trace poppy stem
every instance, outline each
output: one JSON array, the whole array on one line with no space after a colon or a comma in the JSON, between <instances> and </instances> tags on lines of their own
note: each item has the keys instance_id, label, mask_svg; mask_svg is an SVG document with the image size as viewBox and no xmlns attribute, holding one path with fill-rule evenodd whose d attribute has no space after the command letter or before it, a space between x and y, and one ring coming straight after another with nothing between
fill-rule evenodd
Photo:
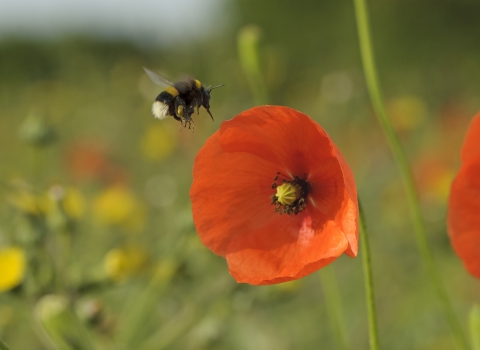
<instances>
[{"instance_id":1,"label":"poppy stem","mask_svg":"<svg viewBox=\"0 0 480 350\"><path fill-rule=\"evenodd\" d=\"M379 350L378 339L378 331L376 313L375 300L374 293L372 264L371 263L369 242L365 224L364 213L359 201L359 209L360 213L359 217L360 229L360 238L362 253L362 262L364 273L365 288L368 313L369 328L370 350Z\"/></svg>"},{"instance_id":2,"label":"poppy stem","mask_svg":"<svg viewBox=\"0 0 480 350\"><path fill-rule=\"evenodd\" d=\"M387 114L383 101L375 65L367 12L366 0L354 0L355 12L361 54L363 63L363 67L367 86L375 113L386 137L395 160L399 168L403 182L407 192L408 202L413 222L414 231L419 249L425 266L434 286L456 340L459 349L468 349L468 344L467 339L463 330L456 316L449 298L437 271L427 237L424 222L422 217L418 195L406 156Z\"/></svg>"},{"instance_id":3,"label":"poppy stem","mask_svg":"<svg viewBox=\"0 0 480 350\"><path fill-rule=\"evenodd\" d=\"M320 272L321 284L322 284L325 300L325 304L332 329L335 335L337 342L338 349L343 349L345 350L350 349L347 332L345 326L341 298L336 277L332 266L325 266Z\"/></svg>"},{"instance_id":4,"label":"poppy stem","mask_svg":"<svg viewBox=\"0 0 480 350\"><path fill-rule=\"evenodd\" d=\"M473 350L480 350L480 305L476 304L472 307L470 314L469 322L470 324L470 334L472 346Z\"/></svg>"},{"instance_id":5,"label":"poppy stem","mask_svg":"<svg viewBox=\"0 0 480 350\"><path fill-rule=\"evenodd\" d=\"M0 350L10 350L10 349L0 338Z\"/></svg>"},{"instance_id":6,"label":"poppy stem","mask_svg":"<svg viewBox=\"0 0 480 350\"><path fill-rule=\"evenodd\" d=\"M118 328L114 342L118 344L122 344L122 348L129 349L138 348L138 344L141 338L143 327L147 321L159 299L170 285L178 267L184 257L185 251L186 238L184 236L174 244L163 258L161 262L155 264L149 282L140 295L131 298L132 302L126 304L121 315Z\"/></svg>"},{"instance_id":7,"label":"poppy stem","mask_svg":"<svg viewBox=\"0 0 480 350\"><path fill-rule=\"evenodd\" d=\"M238 36L238 45L239 59L250 86L255 102L259 105L264 105L269 103L268 91L262 74L261 61L259 46L261 38L261 32L260 28L254 25L247 25L240 30Z\"/></svg>"}]
</instances>

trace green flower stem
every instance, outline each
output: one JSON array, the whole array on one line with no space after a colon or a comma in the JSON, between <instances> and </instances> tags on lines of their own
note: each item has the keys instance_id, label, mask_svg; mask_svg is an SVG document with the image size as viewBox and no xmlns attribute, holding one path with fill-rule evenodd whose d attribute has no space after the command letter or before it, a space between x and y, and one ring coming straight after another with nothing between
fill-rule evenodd
<instances>
[{"instance_id":1,"label":"green flower stem","mask_svg":"<svg viewBox=\"0 0 480 350\"><path fill-rule=\"evenodd\" d=\"M68 267L70 263L71 245L71 235L67 232L62 231L58 232L55 232L56 236L55 267L55 278L57 291L61 292L65 291L67 287Z\"/></svg>"},{"instance_id":2,"label":"green flower stem","mask_svg":"<svg viewBox=\"0 0 480 350\"><path fill-rule=\"evenodd\" d=\"M0 350L10 350L8 346L0 339Z\"/></svg>"},{"instance_id":3,"label":"green flower stem","mask_svg":"<svg viewBox=\"0 0 480 350\"><path fill-rule=\"evenodd\" d=\"M152 310L167 288L173 276L174 271L177 267L173 265L164 267L160 265L156 269L149 283L146 288L135 303L127 309L127 314L119 328L118 337L118 342L128 349L132 349L137 347L142 331L144 325L152 311ZM170 261L163 264L169 265Z\"/></svg>"},{"instance_id":4,"label":"green flower stem","mask_svg":"<svg viewBox=\"0 0 480 350\"><path fill-rule=\"evenodd\" d=\"M372 104L376 113L379 122L385 134L390 147L401 173L402 180L407 191L408 201L413 222L414 231L424 264L431 279L442 305L459 348L462 349L467 349L467 340L454 311L445 289L441 281L433 260L432 253L428 241L422 216L417 192L407 159L396 134L386 112L383 102L375 65L369 27L368 16L366 4L366 0L354 0L355 10L360 47L366 81Z\"/></svg>"},{"instance_id":5,"label":"green flower stem","mask_svg":"<svg viewBox=\"0 0 480 350\"><path fill-rule=\"evenodd\" d=\"M63 295L57 294L49 294L41 298L36 304L34 308L35 319L45 334L48 338L48 342L53 344L55 349L64 350L77 349L92 350L93 346L87 329L83 323L78 317L70 302L69 298Z\"/></svg>"},{"instance_id":6,"label":"green flower stem","mask_svg":"<svg viewBox=\"0 0 480 350\"><path fill-rule=\"evenodd\" d=\"M261 29L253 25L244 26L239 32L238 37L238 45L239 59L250 86L255 102L260 105L268 104L269 100L267 90L262 73L259 45L261 37Z\"/></svg>"},{"instance_id":7,"label":"green flower stem","mask_svg":"<svg viewBox=\"0 0 480 350\"><path fill-rule=\"evenodd\" d=\"M470 314L469 325L470 323L470 336L473 350L480 350L480 305L477 304L472 307Z\"/></svg>"},{"instance_id":8,"label":"green flower stem","mask_svg":"<svg viewBox=\"0 0 480 350\"><path fill-rule=\"evenodd\" d=\"M359 217L360 227L360 241L362 252L361 251L364 275L366 298L368 312L369 328L370 350L379 350L378 339L378 332L375 303L373 281L373 275L370 255L370 251L363 211L359 202L359 207L360 213Z\"/></svg>"},{"instance_id":9,"label":"green flower stem","mask_svg":"<svg viewBox=\"0 0 480 350\"><path fill-rule=\"evenodd\" d=\"M137 349L142 337L142 330L156 304L168 287L175 274L178 267L188 254L188 250L184 248L186 244L186 237L179 240L173 248L160 264L156 267L148 284L140 296L131 303L126 305L120 319L120 323L118 329L116 342L126 349Z\"/></svg>"},{"instance_id":10,"label":"green flower stem","mask_svg":"<svg viewBox=\"0 0 480 350\"><path fill-rule=\"evenodd\" d=\"M232 291L236 286L231 280L231 276L224 276L207 285L202 288L196 289L191 297L186 299L182 310L178 313L170 318L168 322L164 325L159 325L158 330L142 343L138 347L139 350L157 350L170 349L175 342L180 338L185 336L191 328L200 323L202 319L209 318L209 315L216 310L216 306L223 299L229 299Z\"/></svg>"},{"instance_id":11,"label":"green flower stem","mask_svg":"<svg viewBox=\"0 0 480 350\"><path fill-rule=\"evenodd\" d=\"M332 266L327 266L321 270L320 274L321 282L325 298L325 303L328 315L337 343L337 349L350 349L347 333L343 316L342 304L340 294L336 277L334 272Z\"/></svg>"}]
</instances>

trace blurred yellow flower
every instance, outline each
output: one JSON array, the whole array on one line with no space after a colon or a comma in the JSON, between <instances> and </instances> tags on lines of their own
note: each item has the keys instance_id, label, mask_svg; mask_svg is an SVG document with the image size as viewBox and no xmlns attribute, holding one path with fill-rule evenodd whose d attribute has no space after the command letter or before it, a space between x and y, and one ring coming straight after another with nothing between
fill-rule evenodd
<instances>
[{"instance_id":1,"label":"blurred yellow flower","mask_svg":"<svg viewBox=\"0 0 480 350\"><path fill-rule=\"evenodd\" d=\"M40 205L43 212L47 215L53 213L58 204L68 217L72 219L80 219L83 217L85 210L85 199L82 193L78 189L72 188L64 188L59 186L56 189L51 190L40 198ZM56 195L59 189L61 190L61 196Z\"/></svg>"},{"instance_id":2,"label":"blurred yellow flower","mask_svg":"<svg viewBox=\"0 0 480 350\"><path fill-rule=\"evenodd\" d=\"M155 279L159 281L166 282L170 281L171 279L174 275L178 268L178 265L174 260L170 259L166 259L161 262L157 264L155 272Z\"/></svg>"},{"instance_id":3,"label":"blurred yellow flower","mask_svg":"<svg viewBox=\"0 0 480 350\"><path fill-rule=\"evenodd\" d=\"M20 284L23 279L25 271L26 264L26 260L24 251L17 247L10 247L8 248L0 248L0 292L6 291L11 289L15 287Z\"/></svg>"},{"instance_id":4,"label":"blurred yellow flower","mask_svg":"<svg viewBox=\"0 0 480 350\"><path fill-rule=\"evenodd\" d=\"M439 202L444 203L446 202L450 194L451 185L456 173L453 169L447 169L441 174L440 174L437 180L434 184L434 193Z\"/></svg>"},{"instance_id":5,"label":"blurred yellow flower","mask_svg":"<svg viewBox=\"0 0 480 350\"><path fill-rule=\"evenodd\" d=\"M172 133L159 123L156 123L149 126L141 140L140 145L142 153L144 154L146 158L152 161L158 161L163 159L167 156L172 153L176 146L177 142Z\"/></svg>"},{"instance_id":6,"label":"blurred yellow flower","mask_svg":"<svg viewBox=\"0 0 480 350\"><path fill-rule=\"evenodd\" d=\"M413 168L422 199L439 203L446 203L447 200L450 193L451 184L456 174L454 166L446 160L438 156L430 154L426 154L420 158L413 164Z\"/></svg>"},{"instance_id":7,"label":"blurred yellow flower","mask_svg":"<svg viewBox=\"0 0 480 350\"><path fill-rule=\"evenodd\" d=\"M27 190L22 189L8 197L9 202L17 209L27 214L36 215L40 215L42 212L42 204L40 198L36 196Z\"/></svg>"},{"instance_id":8,"label":"blurred yellow flower","mask_svg":"<svg viewBox=\"0 0 480 350\"><path fill-rule=\"evenodd\" d=\"M137 230L142 230L145 219L145 209L143 205L132 192L132 191L123 186L115 185L106 189L94 200L93 207L95 215L99 221L107 224L118 225L128 229Z\"/></svg>"},{"instance_id":9,"label":"blurred yellow flower","mask_svg":"<svg viewBox=\"0 0 480 350\"><path fill-rule=\"evenodd\" d=\"M414 129L423 123L428 114L426 103L421 99L415 96L403 96L398 98L390 99L387 103L387 107L388 111L391 116L395 129L399 131L409 131Z\"/></svg>"},{"instance_id":10,"label":"blurred yellow flower","mask_svg":"<svg viewBox=\"0 0 480 350\"><path fill-rule=\"evenodd\" d=\"M139 247L128 246L130 247L117 248L110 250L105 257L104 262L104 267L105 271L110 278L117 281L124 280L129 277L141 273L146 268L149 258L145 250Z\"/></svg>"},{"instance_id":11,"label":"blurred yellow flower","mask_svg":"<svg viewBox=\"0 0 480 350\"><path fill-rule=\"evenodd\" d=\"M17 209L27 214L34 215L49 215L56 211L58 204L70 219L79 219L83 217L85 210L85 199L83 195L78 189L72 188L64 188L58 185L53 187L49 191L39 195L35 195L30 191L24 188L19 189L8 197L9 202Z\"/></svg>"},{"instance_id":12,"label":"blurred yellow flower","mask_svg":"<svg viewBox=\"0 0 480 350\"><path fill-rule=\"evenodd\" d=\"M69 188L66 192L65 196L63 200L63 206L66 213L70 217L74 219L78 219L82 218L85 212L85 199L82 193L77 189L73 188Z\"/></svg>"}]
</instances>

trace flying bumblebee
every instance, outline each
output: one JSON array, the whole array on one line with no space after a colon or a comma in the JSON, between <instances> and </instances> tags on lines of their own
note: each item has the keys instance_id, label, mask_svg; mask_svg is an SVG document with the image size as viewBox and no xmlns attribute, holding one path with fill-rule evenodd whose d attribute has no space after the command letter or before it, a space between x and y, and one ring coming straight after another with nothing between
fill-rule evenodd
<instances>
[{"instance_id":1,"label":"flying bumblebee","mask_svg":"<svg viewBox=\"0 0 480 350\"><path fill-rule=\"evenodd\" d=\"M155 117L159 119L164 119L170 115L180 122L182 126L186 127L188 123L189 129L194 127L194 123L191 117L194 112L195 106L197 109L197 113L199 113L200 106L203 106L214 121L210 108L210 92L214 89L223 86L224 84L212 87L204 87L200 81L192 78L185 79L174 83L160 75L144 67L145 71L152 81L158 85L163 86L167 86L156 98L152 106L152 112Z\"/></svg>"}]
</instances>

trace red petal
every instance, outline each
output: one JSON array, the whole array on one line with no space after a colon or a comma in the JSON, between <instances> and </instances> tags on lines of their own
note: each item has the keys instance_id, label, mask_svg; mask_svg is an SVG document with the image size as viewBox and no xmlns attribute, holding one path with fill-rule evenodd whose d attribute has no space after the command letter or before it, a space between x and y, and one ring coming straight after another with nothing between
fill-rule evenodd
<instances>
[{"instance_id":1,"label":"red petal","mask_svg":"<svg viewBox=\"0 0 480 350\"><path fill-rule=\"evenodd\" d=\"M270 220L275 219L278 215L271 204L271 195L275 192L270 188L278 168L269 162L247 153L226 153L221 149L219 141L219 133L217 132L209 138L196 157L193 170L194 180L190 192L194 222L201 239L204 244L215 253L223 256L227 246L236 236L263 226Z\"/></svg>"},{"instance_id":2,"label":"red petal","mask_svg":"<svg viewBox=\"0 0 480 350\"><path fill-rule=\"evenodd\" d=\"M359 226L359 212L357 194L356 185L353 173L338 148L333 144L336 156L342 170L346 189L349 199L347 206L347 211L343 217L345 217L341 225L349 242L349 246L345 253L351 257L355 257L358 252Z\"/></svg>"},{"instance_id":3,"label":"red petal","mask_svg":"<svg viewBox=\"0 0 480 350\"><path fill-rule=\"evenodd\" d=\"M248 152L281 165L281 171L289 175L298 175L309 174L309 180L313 183L321 184L321 193L314 189L312 196L317 208L324 214L320 220L323 226L325 217L332 218L328 213L336 213L342 205L347 207L339 218L339 222L349 242L349 247L345 253L354 258L358 252L358 209L356 185L352 172L342 155L323 128L307 116L295 110L286 107L276 106L263 106L253 108L242 113L240 118L235 118L222 124L220 131L220 141L223 149L230 152ZM344 199L343 188L346 188L349 200Z\"/></svg>"},{"instance_id":4,"label":"red petal","mask_svg":"<svg viewBox=\"0 0 480 350\"><path fill-rule=\"evenodd\" d=\"M478 232L478 228L472 228L468 231L464 231L463 234L459 235L454 238L454 248L456 252L461 258L465 267L470 273L480 279L480 236Z\"/></svg>"},{"instance_id":5,"label":"red petal","mask_svg":"<svg viewBox=\"0 0 480 350\"><path fill-rule=\"evenodd\" d=\"M329 158L316 167L312 167L312 171L309 173L308 180L311 185L311 191L309 197L311 203L314 207L317 210L325 216L331 219L335 218L344 200L345 185L344 182L341 169L337 159L333 158Z\"/></svg>"},{"instance_id":6,"label":"red petal","mask_svg":"<svg viewBox=\"0 0 480 350\"><path fill-rule=\"evenodd\" d=\"M471 122L466 138L465 143L462 149L462 162L466 163L473 160L480 161L480 113L478 113Z\"/></svg>"},{"instance_id":7,"label":"red petal","mask_svg":"<svg viewBox=\"0 0 480 350\"><path fill-rule=\"evenodd\" d=\"M462 260L467 270L480 279L480 171L480 113L473 118L462 149L462 165L460 170L452 184L449 201L448 220L448 229L453 248L458 255Z\"/></svg>"},{"instance_id":8,"label":"red petal","mask_svg":"<svg viewBox=\"0 0 480 350\"><path fill-rule=\"evenodd\" d=\"M358 204L357 200L353 201L349 199L346 205L343 209L343 212L341 224L342 229L349 243L347 250L344 253L351 257L356 257L358 253L358 246L359 224L359 215Z\"/></svg>"},{"instance_id":9,"label":"red petal","mask_svg":"<svg viewBox=\"0 0 480 350\"><path fill-rule=\"evenodd\" d=\"M459 173L452 184L451 193L449 200L448 223L449 234L455 251L462 260L468 271L480 279L480 158L476 162L463 165Z\"/></svg>"},{"instance_id":10,"label":"red petal","mask_svg":"<svg viewBox=\"0 0 480 350\"><path fill-rule=\"evenodd\" d=\"M301 176L310 172L312 167L335 155L330 139L323 129L309 117L290 108L278 106L264 106L251 108L232 120L222 123L220 130L220 141L223 149L228 152L247 152L274 163L280 165L288 175L294 175Z\"/></svg>"},{"instance_id":11,"label":"red petal","mask_svg":"<svg viewBox=\"0 0 480 350\"><path fill-rule=\"evenodd\" d=\"M311 225L312 219L308 213L303 212L294 217L284 215L272 221L265 227L251 232L232 241L228 248L226 256L231 275L238 281L256 285L277 283L284 282L300 278L328 264L340 255L347 247L348 243L340 227L333 221L328 221L322 230L314 230Z\"/></svg>"}]
</instances>

